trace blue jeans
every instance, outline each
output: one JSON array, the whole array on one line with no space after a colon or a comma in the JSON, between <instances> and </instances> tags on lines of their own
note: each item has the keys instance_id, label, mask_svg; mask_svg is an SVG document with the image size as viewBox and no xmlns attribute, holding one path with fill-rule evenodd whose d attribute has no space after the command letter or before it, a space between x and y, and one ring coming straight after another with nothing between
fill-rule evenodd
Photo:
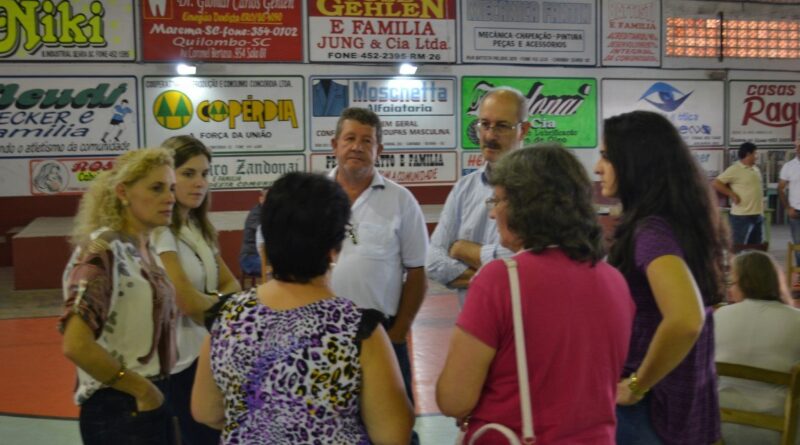
<instances>
[{"instance_id":1,"label":"blue jeans","mask_svg":"<svg viewBox=\"0 0 800 445\"><path fill-rule=\"evenodd\" d=\"M763 239L763 223L764 219L762 215L729 215L729 219L732 232L732 238L733 244L761 244Z\"/></svg>"},{"instance_id":2,"label":"blue jeans","mask_svg":"<svg viewBox=\"0 0 800 445\"><path fill-rule=\"evenodd\" d=\"M97 390L80 408L79 421L80 434L84 445L173 445L173 439L172 422L165 404L154 410L142 412L137 411L135 398L123 392L108 388ZM167 397L165 380L157 384Z\"/></svg>"},{"instance_id":3,"label":"blue jeans","mask_svg":"<svg viewBox=\"0 0 800 445\"><path fill-rule=\"evenodd\" d=\"M414 404L414 400L412 386L411 366L408 351L407 343L395 344L397 343L392 343L395 354L397 358L407 395L413 406ZM412 431L412 435L410 445L419 445L420 441L418 435L415 431Z\"/></svg>"},{"instance_id":4,"label":"blue jeans","mask_svg":"<svg viewBox=\"0 0 800 445\"><path fill-rule=\"evenodd\" d=\"M261 275L261 264L259 255L249 255L240 258L240 267L243 273L250 275Z\"/></svg>"},{"instance_id":5,"label":"blue jeans","mask_svg":"<svg viewBox=\"0 0 800 445\"><path fill-rule=\"evenodd\" d=\"M617 421L617 426L616 437L617 445L661 445L662 441L653 429L650 414L650 402L651 396L648 395L642 400L634 405L624 406L617 405L616 409Z\"/></svg>"},{"instance_id":6,"label":"blue jeans","mask_svg":"<svg viewBox=\"0 0 800 445\"><path fill-rule=\"evenodd\" d=\"M790 216L789 220L790 232L791 230L792 243L796 244L800 242L800 217L796 218L791 218ZM800 253L796 253L795 256L796 264L800 265Z\"/></svg>"},{"instance_id":7,"label":"blue jeans","mask_svg":"<svg viewBox=\"0 0 800 445\"><path fill-rule=\"evenodd\" d=\"M193 364L188 368L176 374L171 375L169 381L169 397L167 400L167 404L172 415L177 418L180 429L181 441L183 445L217 445L220 440L221 431L209 427L194 420L191 414L190 405L192 388L197 367L197 359Z\"/></svg>"}]
</instances>

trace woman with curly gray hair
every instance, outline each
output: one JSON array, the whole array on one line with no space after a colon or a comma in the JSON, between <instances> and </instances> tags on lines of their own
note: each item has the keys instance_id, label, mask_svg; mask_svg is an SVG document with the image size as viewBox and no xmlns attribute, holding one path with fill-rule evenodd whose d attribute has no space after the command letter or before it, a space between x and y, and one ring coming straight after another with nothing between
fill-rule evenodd
<instances>
[{"instance_id":1,"label":"woman with curly gray hair","mask_svg":"<svg viewBox=\"0 0 800 445\"><path fill-rule=\"evenodd\" d=\"M495 167L490 178L495 194L485 203L491 208L490 216L496 219L501 244L518 253L513 257L519 271L522 314L535 433L539 442L615 444L615 393L617 381L627 353L634 308L627 286L621 274L604 262L600 228L591 203L592 185L583 167L571 153L559 145L550 143L517 150L503 157ZM483 424L502 423L519 435L521 430L520 398L516 364L509 280L506 266L501 259L484 266L471 282L465 305L457 320L445 366L437 385L437 402L443 413L461 420L468 418L466 429L467 441ZM493 432L480 437L479 444L498 443L503 437Z\"/></svg>"}]
</instances>

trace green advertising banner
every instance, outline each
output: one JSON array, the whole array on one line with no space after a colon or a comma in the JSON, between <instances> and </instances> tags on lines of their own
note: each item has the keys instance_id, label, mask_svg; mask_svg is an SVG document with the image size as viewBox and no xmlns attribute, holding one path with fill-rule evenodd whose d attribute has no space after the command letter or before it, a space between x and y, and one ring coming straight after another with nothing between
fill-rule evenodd
<instances>
[{"instance_id":1,"label":"green advertising banner","mask_svg":"<svg viewBox=\"0 0 800 445\"><path fill-rule=\"evenodd\" d=\"M525 140L525 145L539 142L556 141L569 148L595 148L597 144L597 81L593 78L533 78L511 77L471 77L467 76L462 78L462 140L462 147L467 150L479 148L476 125L478 114L478 105L484 94L492 88L502 86L515 88L527 97L527 110L532 127Z\"/></svg>"}]
</instances>

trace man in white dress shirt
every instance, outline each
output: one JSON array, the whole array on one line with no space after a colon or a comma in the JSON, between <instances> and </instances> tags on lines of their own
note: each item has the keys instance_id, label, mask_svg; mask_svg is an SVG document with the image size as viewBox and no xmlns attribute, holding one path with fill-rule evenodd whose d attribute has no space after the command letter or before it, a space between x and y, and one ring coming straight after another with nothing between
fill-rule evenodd
<instances>
[{"instance_id":1,"label":"man in white dress shirt","mask_svg":"<svg viewBox=\"0 0 800 445\"><path fill-rule=\"evenodd\" d=\"M494 195L488 180L492 165L506 153L520 147L530 128L527 111L527 99L518 91L512 88L500 87L488 91L481 100L476 127L480 143L480 147L485 163L480 169L461 178L453 188L448 196L436 228L431 238L431 245L426 262L426 269L430 278L444 285L458 290L459 304L463 305L469 281L482 264L496 258L508 256L512 253L500 245L495 222L489 218L486 200Z\"/></svg>"}]
</instances>

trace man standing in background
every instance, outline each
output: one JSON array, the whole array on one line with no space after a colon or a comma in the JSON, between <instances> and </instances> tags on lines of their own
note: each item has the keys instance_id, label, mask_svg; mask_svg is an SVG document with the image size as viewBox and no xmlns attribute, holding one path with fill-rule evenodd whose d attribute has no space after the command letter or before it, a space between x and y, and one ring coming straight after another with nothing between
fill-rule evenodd
<instances>
[{"instance_id":1,"label":"man standing in background","mask_svg":"<svg viewBox=\"0 0 800 445\"><path fill-rule=\"evenodd\" d=\"M738 154L739 161L730 166L711 183L714 189L729 198L731 203L730 218L730 223L734 245L742 245L761 244L763 240L763 193L762 176L756 164L757 156L757 148L753 143L745 142L739 147Z\"/></svg>"},{"instance_id":2,"label":"man standing in background","mask_svg":"<svg viewBox=\"0 0 800 445\"><path fill-rule=\"evenodd\" d=\"M495 221L489 218L486 201L494 195L488 181L493 164L509 151L519 148L530 128L527 111L527 99L516 89L500 87L488 91L481 100L478 112L477 130L484 164L480 169L461 178L449 193L436 228L431 238L431 245L426 261L426 270L431 279L458 291L459 303L463 306L469 281L482 264L499 257L509 256L511 252L500 246Z\"/></svg>"},{"instance_id":3,"label":"man standing in background","mask_svg":"<svg viewBox=\"0 0 800 445\"><path fill-rule=\"evenodd\" d=\"M782 204L787 213L791 232L792 240L794 244L800 243L800 137L794 143L795 157L790 161L784 164L779 174L778 193ZM792 287L796 288L800 287L800 277L794 277ZM800 264L800 254L796 254L796 264ZM788 196L787 193L787 184L788 186Z\"/></svg>"},{"instance_id":4,"label":"man standing in background","mask_svg":"<svg viewBox=\"0 0 800 445\"><path fill-rule=\"evenodd\" d=\"M338 165L330 173L330 177L342 186L351 201L351 227L332 272L331 286L335 294L353 300L359 308L379 310L387 316L385 326L398 360L409 399L413 402L411 383L411 368L406 339L414 319L424 299L427 284L424 266L428 242L427 231L421 209L413 195L405 188L382 176L375 168L376 160L382 150L382 127L379 117L370 110L362 108L346 108L340 115L334 137L330 142ZM411 444L419 444L419 439L414 431Z\"/></svg>"},{"instance_id":5,"label":"man standing in background","mask_svg":"<svg viewBox=\"0 0 800 445\"><path fill-rule=\"evenodd\" d=\"M265 187L259 193L258 204L251 208L246 218L243 233L242 245L240 250L239 259L240 267L243 274L250 275L261 275L262 271L261 261L256 241L257 239L257 231L260 226L260 220L261 208L269 188Z\"/></svg>"}]
</instances>

